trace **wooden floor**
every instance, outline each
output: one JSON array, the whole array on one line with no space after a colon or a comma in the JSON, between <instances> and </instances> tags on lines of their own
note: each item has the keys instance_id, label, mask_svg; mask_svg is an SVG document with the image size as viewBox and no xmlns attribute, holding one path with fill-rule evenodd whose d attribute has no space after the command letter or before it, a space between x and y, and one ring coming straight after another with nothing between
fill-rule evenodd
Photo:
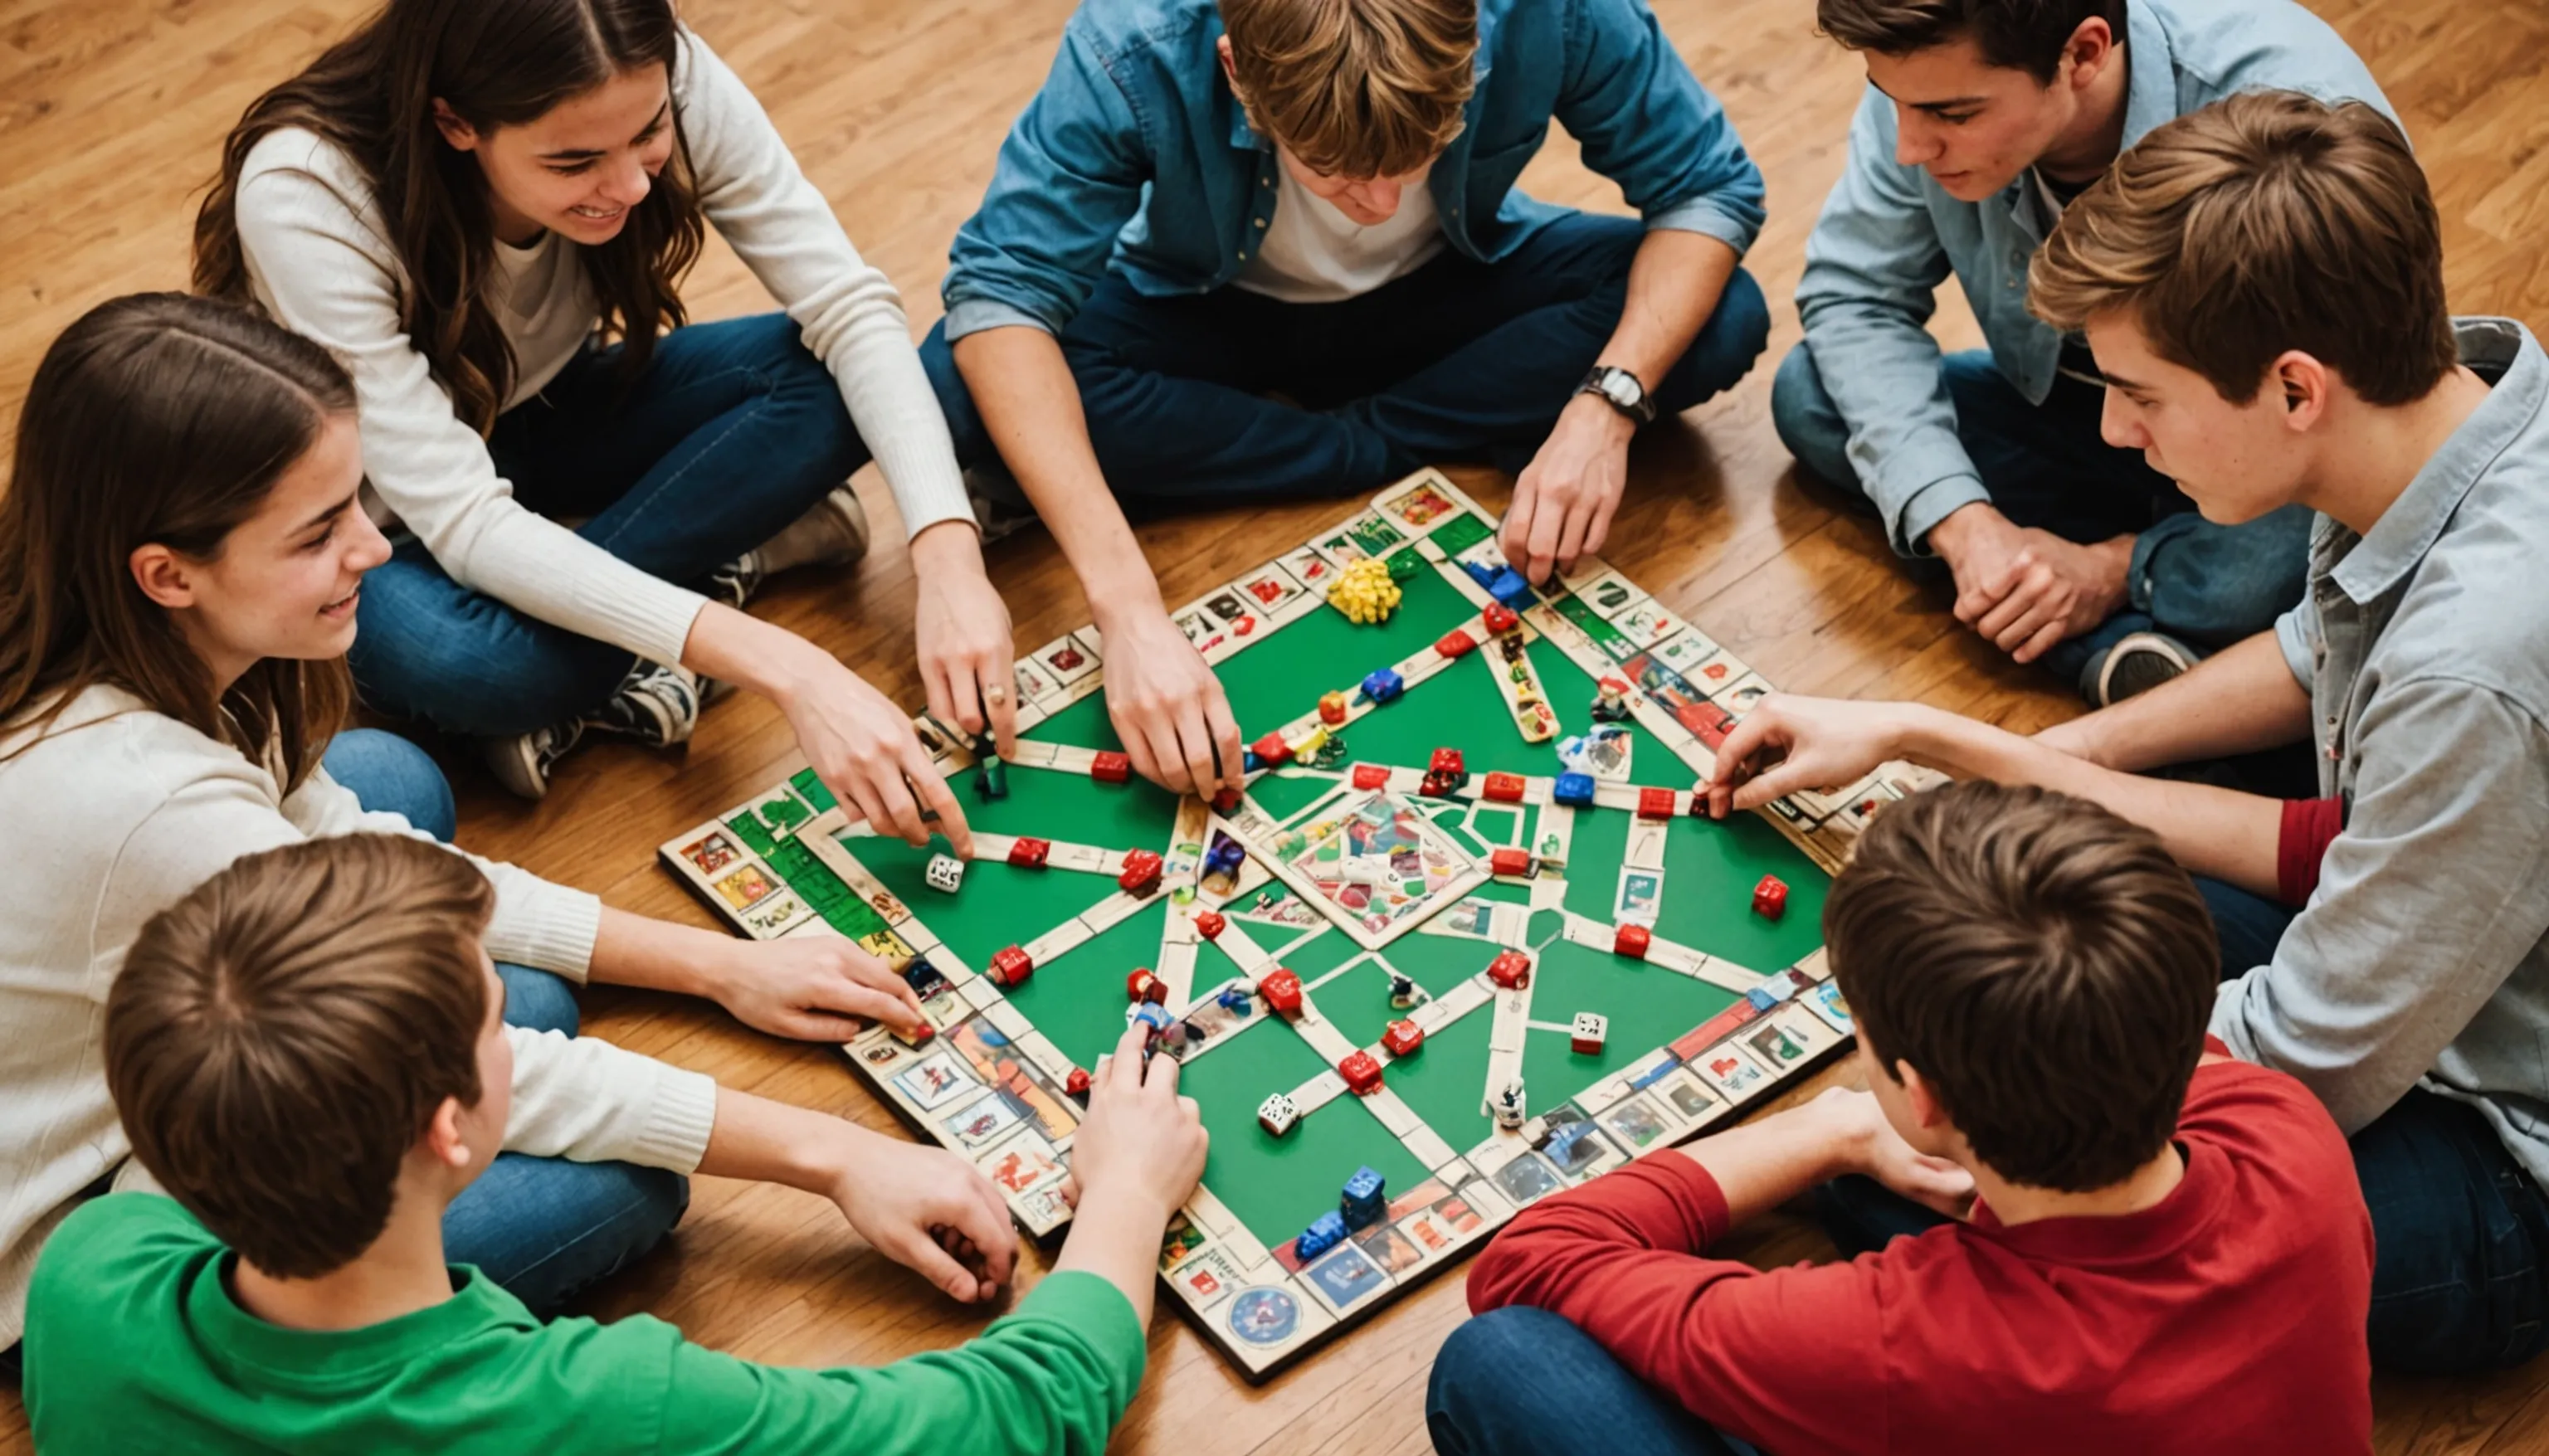
<instances>
[{"instance_id":1,"label":"wooden floor","mask_svg":"<svg viewBox=\"0 0 2549 1456\"><path fill-rule=\"evenodd\" d=\"M1772 221L1749 262L1777 305L1771 352L1740 389L1642 439L1612 560L1786 688L1830 694L1911 696L2028 730L2070 715L2072 703L1959 633L1938 597L1905 583L1878 534L1800 490L1766 419L1770 368L1798 334L1791 297L1807 228L1838 170L1861 76L1854 61L1813 34L1811 0L1654 0L1669 35L1730 111L1769 180ZM183 286L189 222L223 131L254 94L342 33L371 0L0 0L0 422L10 422L45 344L82 310L119 292ZM900 284L916 330L939 314L935 291L952 231L978 199L1008 122L1042 77L1070 5L1056 0L685 0L684 13L756 90L862 248ZM2313 0L2366 57L2407 119L2441 199L2455 308L2549 324L2549 9L2536 0ZM695 1339L756 1359L799 1364L873 1363L958 1342L985 1322L859 1245L826 1203L794 1193L700 1179L689 1219L667 1246L590 1303L603 1319L643 1311L677 1322ZM1193 1455L1424 1451L1422 1400L1431 1352L1465 1313L1457 1269L1270 1388L1249 1390L1173 1315L1154 1322L1149 1376L1116 1449ZM686 756L605 746L571 761L546 803L526 808L457 765L465 843L647 913L708 923L651 860L651 847L798 766L784 723L766 703L738 698L715 708ZM586 1031L751 1089L894 1131L894 1120L829 1049L774 1043L699 1003L600 990L586 996ZM2549 1364L2490 1380L2379 1382L2379 1449L2387 1454L2549 1450ZM847 581L783 583L756 608L823 643L900 701L915 705L907 562L899 549L882 549ZM1163 522L1141 533L1171 601L1185 599L1334 517L1342 507L1322 502ZM989 553L1025 645L1086 621L1086 608L1048 537L1033 531ZM772 307L723 247L714 247L688 289L696 317L715 318ZM1618 211L1617 189L1583 171L1560 136L1524 179L1540 197ZM1830 1254L1803 1222L1775 1219L1743 1236L1741 1252L1761 1263ZM24 1417L13 1393L0 1393L0 1453L26 1449ZM1951 306L1938 327L1953 347L1977 341L1969 316ZM1503 481L1464 472L1463 484L1500 504ZM859 484L873 514L892 517L872 471Z\"/></svg>"}]
</instances>

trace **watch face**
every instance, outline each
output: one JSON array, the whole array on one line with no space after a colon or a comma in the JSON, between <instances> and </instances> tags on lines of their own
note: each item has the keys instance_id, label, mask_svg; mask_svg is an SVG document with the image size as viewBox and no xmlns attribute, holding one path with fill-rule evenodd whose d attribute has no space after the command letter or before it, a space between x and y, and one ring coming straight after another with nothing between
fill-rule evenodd
<instances>
[{"instance_id":1,"label":"watch face","mask_svg":"<svg viewBox=\"0 0 2549 1456\"><path fill-rule=\"evenodd\" d=\"M1639 391L1636 382L1623 371L1611 370L1603 375L1600 386L1602 392L1614 405L1624 409L1633 408L1638 403Z\"/></svg>"}]
</instances>

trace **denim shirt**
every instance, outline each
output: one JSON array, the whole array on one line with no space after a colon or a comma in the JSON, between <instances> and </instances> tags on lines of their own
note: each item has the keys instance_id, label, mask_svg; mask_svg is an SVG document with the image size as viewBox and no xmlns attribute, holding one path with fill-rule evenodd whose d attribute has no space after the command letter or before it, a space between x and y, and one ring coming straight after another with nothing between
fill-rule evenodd
<instances>
[{"instance_id":1,"label":"denim shirt","mask_svg":"<svg viewBox=\"0 0 2549 1456\"><path fill-rule=\"evenodd\" d=\"M1230 88L1215 46L1223 30L1215 0L1086 0L1069 21L1050 76L1010 130L981 208L958 231L942 290L949 338L1008 323L1061 331L1110 267L1150 298L1208 292L1233 280L1263 240L1274 210L1279 163L1270 140L1253 130ZM1703 232L1746 252L1763 223L1763 181L1718 102L1698 84L1642 0L1479 0L1474 84L1462 132L1432 166L1428 183L1449 246L1473 260L1497 261L1567 211L1532 200L1513 186L1557 120L1580 142L1584 163L1616 182L1650 228Z\"/></svg>"},{"instance_id":2,"label":"denim shirt","mask_svg":"<svg viewBox=\"0 0 2549 1456\"><path fill-rule=\"evenodd\" d=\"M2549 1181L2549 356L2520 322L2477 318L2457 323L2463 361L2494 385L2490 397L2435 454L2371 529L2360 536L2323 515L2314 527L2308 596L2276 629L2289 667L2310 694L2322 793L2348 801L2346 826L2324 855L2318 888L2279 942L2271 962L2223 984L2212 1026L2238 1056L2289 1072L2310 1085L2350 1135L2417 1086L2475 1105L2534 1179Z\"/></svg>"},{"instance_id":3,"label":"denim shirt","mask_svg":"<svg viewBox=\"0 0 2549 1456\"><path fill-rule=\"evenodd\" d=\"M2027 312L2029 264L2052 228L2028 172L1981 204L1954 200L1923 168L1899 163L1895 103L1871 84L1853 121L1847 162L1810 237L1798 296L1807 345L1827 392L1849 428L1848 456L1902 555L1920 554L1929 531L1954 509L1990 498L1960 440L1937 342L1924 327L1935 310L1935 291L1952 270L1973 310L1999 369L2029 401L2041 405L2054 385L2061 335ZM2328 26L2290 0L2128 0L2124 56L2129 67L2124 128L2126 147L2165 122L2241 90L2274 87L2391 107L2366 67ZM2139 543L2129 580L2141 581L2150 541Z\"/></svg>"}]
</instances>

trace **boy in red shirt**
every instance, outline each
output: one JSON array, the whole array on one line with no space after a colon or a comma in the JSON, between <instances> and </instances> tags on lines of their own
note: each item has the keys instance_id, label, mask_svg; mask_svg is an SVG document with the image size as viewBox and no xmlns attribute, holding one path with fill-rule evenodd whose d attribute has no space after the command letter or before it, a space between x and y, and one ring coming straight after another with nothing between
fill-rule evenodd
<instances>
[{"instance_id":1,"label":"boy in red shirt","mask_svg":"<svg viewBox=\"0 0 2549 1456\"><path fill-rule=\"evenodd\" d=\"M1444 1456L1532 1451L1839 1453L2061 1450L2066 1455L2368 1451L2371 1228L2342 1136L2315 1098L2290 1076L2228 1059L2207 1037L2219 960L2204 900L2154 835L2081 799L1974 780L1914 797L1878 819L1829 897L1824 924L1834 972L1858 1021L1860 1067L1871 1093L1841 1092L1635 1163L1526 1211L1481 1254L1469 1278L1474 1318L1447 1342L1434 1371L1428 1420ZM1854 1172L1961 1218L1844 1263L1761 1271L1701 1252L1736 1224L1832 1178Z\"/></svg>"}]
</instances>

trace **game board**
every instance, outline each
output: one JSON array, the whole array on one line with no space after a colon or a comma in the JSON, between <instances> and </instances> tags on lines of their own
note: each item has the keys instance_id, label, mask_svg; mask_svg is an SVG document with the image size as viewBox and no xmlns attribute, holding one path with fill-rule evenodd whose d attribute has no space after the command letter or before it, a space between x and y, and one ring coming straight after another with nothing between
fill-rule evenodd
<instances>
[{"instance_id":1,"label":"game board","mask_svg":"<svg viewBox=\"0 0 2549 1456\"><path fill-rule=\"evenodd\" d=\"M1070 1217L1060 1191L1080 1111L1069 1079L1114 1046L1134 1012L1127 973L1153 971L1182 1076L1213 1137L1201 1187L1170 1228L1159 1267L1175 1298L1249 1380L1263 1380L1447 1265L1536 1199L1718 1124L1845 1043L1852 1023L1825 970L1818 924L1826 886L1870 815L1927 781L1909 765L1721 823L1693 815L1690 790L1733 722L1769 687L1741 662L1597 560L1525 601L1514 624L1492 633L1493 522L1445 478L1426 471L1379 495L1370 508L1173 615L1221 678L1244 730L1288 741L1226 813L1121 774L1101 695L1104 644L1084 628L1017 662L1021 740L1003 799L979 798L967 746L924 716L922 738L965 801L979 853L953 895L925 884L923 852L850 824L810 771L662 846L663 863L745 936L842 933L908 968L937 1036L914 1046L877 1027L848 1044L849 1059L918 1131L981 1164L1032 1235L1051 1236ZM1323 596L1345 563L1384 559L1404 597L1386 623L1357 626ZM1385 1212L1305 1260L1298 1242L1365 1166L1385 1178ZM1300 982L1298 1012L1223 995L1282 970ZM1628 722L1586 733L1599 678L1619 680ZM1595 780L1584 808L1555 802L1560 748ZM1162 855L1160 881L1143 894L1118 885L1130 850ZM1426 782L1438 747L1463 749L1465 783ZM1488 1100L1520 1077L1521 1125L1500 1127ZM1287 1097L1298 1121L1278 1137L1258 1120L1270 1095ZM1378 703L1356 683L1387 666L1405 693ZM1752 905L1765 873L1787 887L1776 919ZM1207 849L1229 842L1245 850L1239 865L1207 868ZM1417 1005L1392 1005L1393 975L1421 989ZM1584 1050L1579 1013L1608 1021Z\"/></svg>"}]
</instances>

